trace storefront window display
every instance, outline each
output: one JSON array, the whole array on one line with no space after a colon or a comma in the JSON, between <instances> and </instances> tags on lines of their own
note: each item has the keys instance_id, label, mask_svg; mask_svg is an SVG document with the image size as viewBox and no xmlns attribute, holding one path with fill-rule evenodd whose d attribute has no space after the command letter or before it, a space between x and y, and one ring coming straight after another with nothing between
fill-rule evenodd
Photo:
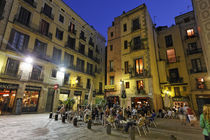
<instances>
[{"instance_id":1,"label":"storefront window display","mask_svg":"<svg viewBox=\"0 0 210 140\"><path fill-rule=\"evenodd\" d=\"M32 91L26 90L28 91L25 91L23 98L23 103L22 112L35 112L37 111L39 98L40 91L34 91L30 90Z\"/></svg>"},{"instance_id":2,"label":"storefront window display","mask_svg":"<svg viewBox=\"0 0 210 140\"><path fill-rule=\"evenodd\" d=\"M15 96L16 98L16 93L17 91L16 90L12 90L0 89L0 114L6 114L8 112L12 112L14 106Z\"/></svg>"}]
</instances>

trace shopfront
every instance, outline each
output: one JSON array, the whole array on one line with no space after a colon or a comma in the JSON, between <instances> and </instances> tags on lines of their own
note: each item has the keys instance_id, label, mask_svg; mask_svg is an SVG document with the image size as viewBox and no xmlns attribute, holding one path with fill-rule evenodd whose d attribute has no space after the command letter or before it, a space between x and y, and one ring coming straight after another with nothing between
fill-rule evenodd
<instances>
[{"instance_id":1,"label":"shopfront","mask_svg":"<svg viewBox=\"0 0 210 140\"><path fill-rule=\"evenodd\" d=\"M60 101L63 102L69 98L70 94L70 90L61 89L60 91L59 98Z\"/></svg>"},{"instance_id":2,"label":"shopfront","mask_svg":"<svg viewBox=\"0 0 210 140\"><path fill-rule=\"evenodd\" d=\"M149 107L147 108L151 109L151 104L152 102L150 98L148 97L131 97L131 107L136 108L137 108L139 104L142 108L144 106L145 107Z\"/></svg>"},{"instance_id":3,"label":"shopfront","mask_svg":"<svg viewBox=\"0 0 210 140\"><path fill-rule=\"evenodd\" d=\"M184 107L185 105L189 105L189 99L186 97L174 97L172 98L173 100L173 109L174 107L177 111L180 107Z\"/></svg>"},{"instance_id":4,"label":"shopfront","mask_svg":"<svg viewBox=\"0 0 210 140\"><path fill-rule=\"evenodd\" d=\"M31 86L26 86L25 91L23 96L22 105L22 112L37 112L39 101L40 94L41 90L41 87Z\"/></svg>"},{"instance_id":5,"label":"shopfront","mask_svg":"<svg viewBox=\"0 0 210 140\"><path fill-rule=\"evenodd\" d=\"M201 114L203 110L203 106L206 104L210 104L210 95L197 95L196 97L198 108L198 113Z\"/></svg>"},{"instance_id":6,"label":"shopfront","mask_svg":"<svg viewBox=\"0 0 210 140\"><path fill-rule=\"evenodd\" d=\"M16 97L17 94L17 90L19 86L18 84L1 83L0 83L0 114L7 114L12 112L13 110Z\"/></svg>"}]
</instances>

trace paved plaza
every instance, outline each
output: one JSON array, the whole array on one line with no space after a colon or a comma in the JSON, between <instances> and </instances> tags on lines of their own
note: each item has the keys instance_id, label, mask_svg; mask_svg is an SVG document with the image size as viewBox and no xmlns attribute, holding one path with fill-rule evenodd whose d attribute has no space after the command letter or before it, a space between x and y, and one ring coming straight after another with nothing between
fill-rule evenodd
<instances>
[{"instance_id":1,"label":"paved plaza","mask_svg":"<svg viewBox=\"0 0 210 140\"><path fill-rule=\"evenodd\" d=\"M47 114L29 114L25 115L14 115L0 116L0 140L129 140L129 134L124 134L118 130L112 129L112 134L107 136L105 127L100 125L96 126L92 126L91 130L87 129L86 124L80 125L82 126L74 127L72 123L62 123L60 119L58 121L54 121L54 119L49 119ZM157 119L158 128L151 128L151 132L146 136L139 136L136 132L136 140L172 140L171 135L175 136L177 140L202 140L203 138L202 133L201 135L201 130L197 124L195 127L187 126L181 126L180 120L164 119Z\"/></svg>"}]
</instances>

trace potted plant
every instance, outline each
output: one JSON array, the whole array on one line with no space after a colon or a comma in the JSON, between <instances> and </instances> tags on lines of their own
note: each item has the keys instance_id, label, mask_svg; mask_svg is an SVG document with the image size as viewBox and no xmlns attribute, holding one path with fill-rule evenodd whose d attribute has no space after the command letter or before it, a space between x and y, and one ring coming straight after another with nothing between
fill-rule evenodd
<instances>
[{"instance_id":1,"label":"potted plant","mask_svg":"<svg viewBox=\"0 0 210 140\"><path fill-rule=\"evenodd\" d=\"M73 105L75 104L75 100L73 98L69 98L67 99L63 102L66 108L66 112L67 111L71 109L72 109Z\"/></svg>"}]
</instances>

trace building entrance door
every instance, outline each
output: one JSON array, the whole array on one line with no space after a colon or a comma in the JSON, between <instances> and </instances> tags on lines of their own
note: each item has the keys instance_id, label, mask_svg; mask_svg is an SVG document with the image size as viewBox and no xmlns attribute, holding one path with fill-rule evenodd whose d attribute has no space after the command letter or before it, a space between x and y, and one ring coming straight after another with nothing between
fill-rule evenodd
<instances>
[{"instance_id":1,"label":"building entrance door","mask_svg":"<svg viewBox=\"0 0 210 140\"><path fill-rule=\"evenodd\" d=\"M52 111L52 107L54 96L54 89L49 88L48 91L47 101L45 111L48 112Z\"/></svg>"}]
</instances>

